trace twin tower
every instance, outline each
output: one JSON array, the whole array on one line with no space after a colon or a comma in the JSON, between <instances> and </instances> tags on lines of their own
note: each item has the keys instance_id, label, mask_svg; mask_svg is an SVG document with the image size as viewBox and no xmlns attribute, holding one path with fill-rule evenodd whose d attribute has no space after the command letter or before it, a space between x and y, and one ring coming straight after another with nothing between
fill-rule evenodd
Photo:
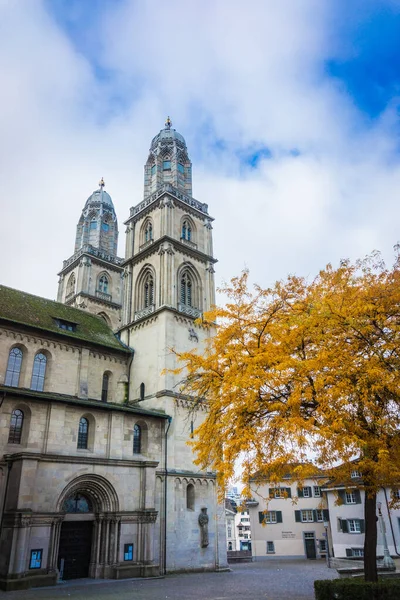
<instances>
[{"instance_id":1,"label":"twin tower","mask_svg":"<svg viewBox=\"0 0 400 600\"><path fill-rule=\"evenodd\" d=\"M144 171L144 198L131 209L126 223L125 259L117 257L118 223L112 200L102 179L98 188L87 200L78 223L74 254L63 263L59 281L58 301L95 313L105 320L109 325L134 352L129 381L129 402L142 402L145 408L163 410L172 417L168 451L170 468L195 473L191 451L186 444L196 423L186 410L179 389L179 378L169 371L177 366L173 349L184 351L203 346L212 332L194 323L203 312L209 310L215 301L212 219L208 213L208 206L192 197L192 167L184 138L174 129L168 117L164 128L153 138Z\"/></svg>"}]
</instances>

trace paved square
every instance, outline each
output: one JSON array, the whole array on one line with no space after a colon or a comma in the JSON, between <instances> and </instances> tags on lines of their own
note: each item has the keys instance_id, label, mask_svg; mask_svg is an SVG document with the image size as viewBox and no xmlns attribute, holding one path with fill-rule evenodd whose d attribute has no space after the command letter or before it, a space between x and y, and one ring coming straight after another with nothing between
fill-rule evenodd
<instances>
[{"instance_id":1,"label":"paved square","mask_svg":"<svg viewBox=\"0 0 400 600\"><path fill-rule=\"evenodd\" d=\"M0 592L0 599L17 600L57 600L61 599L82 600L202 600L272 600L314 600L313 583L315 579L337 578L336 570L327 568L324 561L289 560L272 560L231 566L232 572L170 575L162 579L113 581L107 580L82 580L61 584L56 587L14 592Z\"/></svg>"}]
</instances>

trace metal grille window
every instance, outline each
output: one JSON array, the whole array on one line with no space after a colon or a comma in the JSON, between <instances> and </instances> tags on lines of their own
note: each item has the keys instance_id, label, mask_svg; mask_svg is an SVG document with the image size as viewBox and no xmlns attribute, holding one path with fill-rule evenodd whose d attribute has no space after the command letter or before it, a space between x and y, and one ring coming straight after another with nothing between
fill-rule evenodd
<instances>
[{"instance_id":1,"label":"metal grille window","mask_svg":"<svg viewBox=\"0 0 400 600\"><path fill-rule=\"evenodd\" d=\"M140 454L141 450L141 429L139 425L135 424L133 432L133 453L136 454Z\"/></svg>"},{"instance_id":2,"label":"metal grille window","mask_svg":"<svg viewBox=\"0 0 400 600\"><path fill-rule=\"evenodd\" d=\"M8 443L17 444L21 444L22 429L23 425L24 415L22 411L17 409L12 412L10 423L9 435L8 439Z\"/></svg>"},{"instance_id":3,"label":"metal grille window","mask_svg":"<svg viewBox=\"0 0 400 600\"><path fill-rule=\"evenodd\" d=\"M104 373L103 375L102 386L102 390L101 399L103 402L107 402L108 397L109 379L109 375L108 373Z\"/></svg>"},{"instance_id":4,"label":"metal grille window","mask_svg":"<svg viewBox=\"0 0 400 600\"><path fill-rule=\"evenodd\" d=\"M327 541L324 539L320 539L319 542L319 548L320 552L326 552L327 550Z\"/></svg>"},{"instance_id":5,"label":"metal grille window","mask_svg":"<svg viewBox=\"0 0 400 600\"><path fill-rule=\"evenodd\" d=\"M84 417L82 417L79 422L78 439L77 448L80 449L87 449L88 445L88 438L89 424L88 420Z\"/></svg>"},{"instance_id":6,"label":"metal grille window","mask_svg":"<svg viewBox=\"0 0 400 600\"><path fill-rule=\"evenodd\" d=\"M42 353L38 353L35 357L33 365L32 377L31 382L31 389L37 391L44 391L45 372L46 374L47 357Z\"/></svg>"},{"instance_id":7,"label":"metal grille window","mask_svg":"<svg viewBox=\"0 0 400 600\"><path fill-rule=\"evenodd\" d=\"M18 348L13 348L9 354L7 367L5 381L5 385L17 387L19 383L19 379L21 370L23 354L22 350Z\"/></svg>"},{"instance_id":8,"label":"metal grille window","mask_svg":"<svg viewBox=\"0 0 400 600\"><path fill-rule=\"evenodd\" d=\"M108 278L104 275L102 275L99 280L98 290L101 292L106 293L108 293L108 284L109 286Z\"/></svg>"},{"instance_id":9,"label":"metal grille window","mask_svg":"<svg viewBox=\"0 0 400 600\"><path fill-rule=\"evenodd\" d=\"M192 283L190 277L188 273L184 273L181 279L181 284L180 295L181 303L187 306L192 306Z\"/></svg>"},{"instance_id":10,"label":"metal grille window","mask_svg":"<svg viewBox=\"0 0 400 600\"><path fill-rule=\"evenodd\" d=\"M267 541L267 553L275 553L274 542L272 541Z\"/></svg>"}]
</instances>

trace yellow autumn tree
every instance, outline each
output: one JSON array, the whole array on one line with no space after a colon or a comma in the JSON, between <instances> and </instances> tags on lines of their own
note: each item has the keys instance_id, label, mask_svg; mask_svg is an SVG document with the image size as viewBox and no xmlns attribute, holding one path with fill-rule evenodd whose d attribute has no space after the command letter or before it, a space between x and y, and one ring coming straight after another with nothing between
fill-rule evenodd
<instances>
[{"instance_id":1,"label":"yellow autumn tree","mask_svg":"<svg viewBox=\"0 0 400 600\"><path fill-rule=\"evenodd\" d=\"M235 464L241 459L246 471L279 483L289 464L303 464L295 470L298 481L309 475L310 458L335 481L350 480L353 459L358 459L357 470L361 471L366 495L365 508L365 542L364 555L365 579L377 580L376 561L376 493L381 484L398 486L400 479L400 259L388 270L379 255L375 254L355 263L344 260L336 270L329 265L311 282L292 276L269 289L249 288L247 271L221 290L226 294L227 304L206 314L203 323L218 323L217 331L203 355L192 352L179 354L184 391L193 397L195 406L207 403L207 416L196 432L193 444L199 466L216 470L222 489L234 474Z\"/></svg>"}]
</instances>

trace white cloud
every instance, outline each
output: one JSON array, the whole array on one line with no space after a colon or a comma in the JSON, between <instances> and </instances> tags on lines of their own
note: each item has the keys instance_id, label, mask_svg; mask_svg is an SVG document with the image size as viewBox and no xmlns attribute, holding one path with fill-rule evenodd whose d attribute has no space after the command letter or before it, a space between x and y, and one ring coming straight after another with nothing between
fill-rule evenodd
<instances>
[{"instance_id":1,"label":"white cloud","mask_svg":"<svg viewBox=\"0 0 400 600\"><path fill-rule=\"evenodd\" d=\"M229 0L217 2L154 1L113 3L89 37L98 63L113 75L110 81L99 80L89 57L82 54L46 11L43 2L1 1L0 14L3 32L0 41L2 88L0 119L0 166L2 186L3 230L0 242L3 283L50 297L56 297L56 273L73 250L75 230L82 206L102 175L113 198L119 218L122 254L124 245L124 221L131 206L140 201L143 191L143 166L151 139L169 112L178 130L185 135L193 162L195 197L208 203L210 212L215 218L215 252L218 259L217 283L238 273L245 265L251 268L253 279L267 284L292 272L311 276L327 262L345 256L358 257L378 247L390 258L392 246L398 239L400 169L394 160L393 107L372 127L339 85L323 76L323 61L333 51L332 8L318 0L301 2L250 0L244 9L243 2ZM237 150L262 146L272 149L272 158L261 160L257 169L245 169L238 159ZM287 152L295 147L301 154L295 158Z\"/></svg>"}]
</instances>

